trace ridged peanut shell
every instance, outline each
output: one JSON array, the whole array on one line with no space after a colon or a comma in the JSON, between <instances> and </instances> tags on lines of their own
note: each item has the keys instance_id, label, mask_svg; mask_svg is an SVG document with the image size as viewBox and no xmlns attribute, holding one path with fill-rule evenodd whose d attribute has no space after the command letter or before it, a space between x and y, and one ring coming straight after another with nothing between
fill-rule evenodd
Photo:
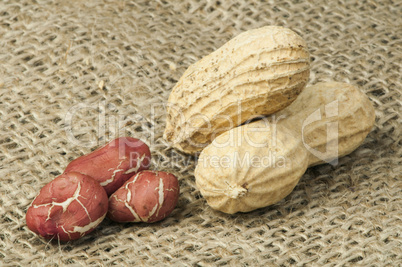
<instances>
[{"instance_id":1,"label":"ridged peanut shell","mask_svg":"<svg viewBox=\"0 0 402 267\"><path fill-rule=\"evenodd\" d=\"M213 140L216 136L257 116L271 114L280 110L291 104L305 86L308 80L310 68L310 59L306 43L301 37L291 30L283 27L273 26L268 26L244 32L231 40L215 51L189 67L172 90L168 100L166 128L163 137L179 150L192 154L200 151Z\"/></svg>"},{"instance_id":2,"label":"ridged peanut shell","mask_svg":"<svg viewBox=\"0 0 402 267\"><path fill-rule=\"evenodd\" d=\"M336 82L326 82L306 87L294 102L290 106L271 117L235 128L221 135L211 144L202 151L195 171L195 175L198 188L212 208L228 213L234 213L240 211L249 211L275 203L289 194L304 172L306 167L334 161L339 157L349 154L361 145L372 128L375 120L375 113L374 108L367 96L357 88L349 84ZM285 165L291 169L283 169L277 165L264 168L253 166L252 157L261 158L273 151L286 151L286 153L275 154L274 159L289 159L294 165ZM235 155L241 155L246 164L241 166L231 164L224 166L227 162L236 162ZM256 142L265 142L269 150L256 146ZM283 178L282 170L287 171L292 174ZM250 134L251 129L257 126L262 128ZM252 182L253 188L249 187L248 180ZM249 154L248 161L244 160L246 154ZM256 140L251 145L249 140ZM259 187L254 186L259 183ZM288 182L288 186L283 185Z\"/></svg>"},{"instance_id":3,"label":"ridged peanut shell","mask_svg":"<svg viewBox=\"0 0 402 267\"><path fill-rule=\"evenodd\" d=\"M330 162L350 153L361 145L372 128L375 121L375 111L373 106L367 96L356 87L347 83L333 82L322 82L311 86L307 86L292 104L283 110L275 114L279 124L292 129L297 133L304 146L309 152L309 166Z\"/></svg>"},{"instance_id":4,"label":"ridged peanut shell","mask_svg":"<svg viewBox=\"0 0 402 267\"><path fill-rule=\"evenodd\" d=\"M195 171L196 184L203 196L211 207L226 213L247 212L276 203L291 193L306 169L308 161L307 153L300 141L292 131L279 125L275 126L265 121L257 121L228 131L219 136L201 152Z\"/></svg>"}]
</instances>

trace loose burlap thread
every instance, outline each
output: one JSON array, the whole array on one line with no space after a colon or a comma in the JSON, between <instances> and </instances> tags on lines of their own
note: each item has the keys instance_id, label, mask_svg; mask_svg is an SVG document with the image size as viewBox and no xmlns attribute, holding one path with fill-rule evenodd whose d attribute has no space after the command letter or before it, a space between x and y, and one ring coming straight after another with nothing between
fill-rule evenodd
<instances>
[{"instance_id":1,"label":"loose burlap thread","mask_svg":"<svg viewBox=\"0 0 402 267\"><path fill-rule=\"evenodd\" d=\"M144 265L185 265L189 266L232 265L256 266L325 265L397 266L402 264L402 244L401 120L402 2L394 1L204 1L191 0L172 3L165 1L78 1L4 0L0 5L0 266L30 265L54 266L71 264L75 266ZM300 34L308 43L312 58L312 72L309 83L332 80L353 83L368 95L376 109L376 124L362 145L351 154L340 159L337 167L327 164L309 168L293 192L277 204L245 214L228 215L212 210L201 196L194 179L195 158L180 153L171 148L162 138L165 121L164 105L172 88L188 66L216 49L240 32L266 25L278 25L288 27ZM40 189L63 171L69 161L90 151L116 137L125 135L137 137L148 143L153 153L153 169L162 169L173 173L180 179L181 193L178 205L169 218L154 224L119 224L106 219L94 232L76 241L62 244L43 240L28 230L25 220L26 210Z\"/></svg>"}]
</instances>

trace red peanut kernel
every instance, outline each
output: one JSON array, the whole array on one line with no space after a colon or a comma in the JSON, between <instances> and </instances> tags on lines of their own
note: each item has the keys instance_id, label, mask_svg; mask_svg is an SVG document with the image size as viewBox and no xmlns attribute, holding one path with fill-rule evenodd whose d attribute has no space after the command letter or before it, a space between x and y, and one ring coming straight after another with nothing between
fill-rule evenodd
<instances>
[{"instance_id":1,"label":"red peanut kernel","mask_svg":"<svg viewBox=\"0 0 402 267\"><path fill-rule=\"evenodd\" d=\"M177 204L179 195L179 186L178 179L172 174L160 171L143 171L135 175L125 182L125 184L109 197L109 207L108 216L111 220L119 222L146 222L150 223L162 220L168 216L174 209Z\"/></svg>"},{"instance_id":2,"label":"red peanut kernel","mask_svg":"<svg viewBox=\"0 0 402 267\"><path fill-rule=\"evenodd\" d=\"M140 171L148 169L150 162L151 154L149 148L145 143L138 139L130 137L120 137L110 142L104 146L88 154L78 158L69 163L64 173L75 171L92 177L96 180L103 186L109 196L124 184L125 181Z\"/></svg>"},{"instance_id":3,"label":"red peanut kernel","mask_svg":"<svg viewBox=\"0 0 402 267\"><path fill-rule=\"evenodd\" d=\"M102 221L106 215L108 208L108 198L105 191L99 183L90 177L76 172L72 172L62 174L43 187L28 209L26 216L26 222L29 229L39 235L47 239L58 239L61 241L75 240L93 231Z\"/></svg>"}]
</instances>

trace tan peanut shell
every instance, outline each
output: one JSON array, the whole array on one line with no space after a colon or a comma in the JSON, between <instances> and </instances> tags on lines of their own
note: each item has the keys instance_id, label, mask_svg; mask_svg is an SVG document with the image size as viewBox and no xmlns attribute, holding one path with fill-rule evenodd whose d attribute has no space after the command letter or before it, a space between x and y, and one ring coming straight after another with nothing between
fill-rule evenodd
<instances>
[{"instance_id":1,"label":"tan peanut shell","mask_svg":"<svg viewBox=\"0 0 402 267\"><path fill-rule=\"evenodd\" d=\"M310 58L305 41L298 35L290 29L276 26L268 26L248 31L239 35L225 44L220 48L189 67L184 73L173 89L168 99L166 128L163 137L178 149L186 153L195 153L200 151L218 135L251 119L262 114L267 115L278 111L291 104L305 86L308 80L310 68Z\"/></svg>"},{"instance_id":2,"label":"tan peanut shell","mask_svg":"<svg viewBox=\"0 0 402 267\"><path fill-rule=\"evenodd\" d=\"M362 143L374 124L375 115L373 106L366 96L355 87L347 84L330 82L331 83L321 83L305 88L295 102L285 109L269 119L265 119L241 126L226 132L219 136L201 152L195 171L196 185L211 207L226 213L246 212L273 204L277 202L289 194L302 176L308 166L324 163L350 153ZM265 164L263 159L269 157L273 166ZM237 158L241 160L242 165L236 163ZM277 164L282 162L286 164Z\"/></svg>"},{"instance_id":3,"label":"tan peanut shell","mask_svg":"<svg viewBox=\"0 0 402 267\"><path fill-rule=\"evenodd\" d=\"M239 211L246 212L270 205L282 199L292 191L307 168L308 159L307 152L303 147L300 139L296 138L292 131L281 126L275 129L281 133L277 135L272 125L263 121L257 121L228 131L219 136L201 152L195 171L196 183L202 194L212 208L228 213L234 213Z\"/></svg>"},{"instance_id":4,"label":"tan peanut shell","mask_svg":"<svg viewBox=\"0 0 402 267\"><path fill-rule=\"evenodd\" d=\"M297 135L301 138L305 147L309 152L309 166L311 166L329 162L350 153L361 145L372 128L375 120L375 111L372 104L366 95L353 85L345 83L335 82L321 82L306 88L291 105L275 114L278 123L295 131Z\"/></svg>"}]
</instances>

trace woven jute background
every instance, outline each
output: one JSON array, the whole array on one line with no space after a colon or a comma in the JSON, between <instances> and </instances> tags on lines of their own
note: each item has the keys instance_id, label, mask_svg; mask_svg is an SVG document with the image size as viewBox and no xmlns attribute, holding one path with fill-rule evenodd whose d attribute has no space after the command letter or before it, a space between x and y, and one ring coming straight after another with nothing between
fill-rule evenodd
<instances>
[{"instance_id":1,"label":"woven jute background","mask_svg":"<svg viewBox=\"0 0 402 267\"><path fill-rule=\"evenodd\" d=\"M168 265L206 266L213 265L278 266L296 265L331 266L355 265L366 266L397 266L402 264L402 169L401 122L402 2L397 0L337 1L280 0L276 1L151 1L93 0L83 1L1 0L0 8L0 266L30 265L53 266L70 264L76 266L141 265ZM286 26L300 34L308 43L312 59L311 83L330 80L353 83L368 95L376 109L376 124L361 147L348 156L341 158L336 166L326 164L310 168L290 195L275 205L245 214L228 215L212 210L201 196L194 180L195 159L172 149L162 138L165 121L164 105L172 88L188 66L216 49L240 32L266 25ZM40 189L63 171L69 161L92 150L117 136L136 136L149 144L153 154L153 169L162 169L174 173L180 179L181 193L178 206L168 219L154 224L119 224L106 219L94 232L74 242L62 243L45 241L28 230L25 220L26 210Z\"/></svg>"}]
</instances>

